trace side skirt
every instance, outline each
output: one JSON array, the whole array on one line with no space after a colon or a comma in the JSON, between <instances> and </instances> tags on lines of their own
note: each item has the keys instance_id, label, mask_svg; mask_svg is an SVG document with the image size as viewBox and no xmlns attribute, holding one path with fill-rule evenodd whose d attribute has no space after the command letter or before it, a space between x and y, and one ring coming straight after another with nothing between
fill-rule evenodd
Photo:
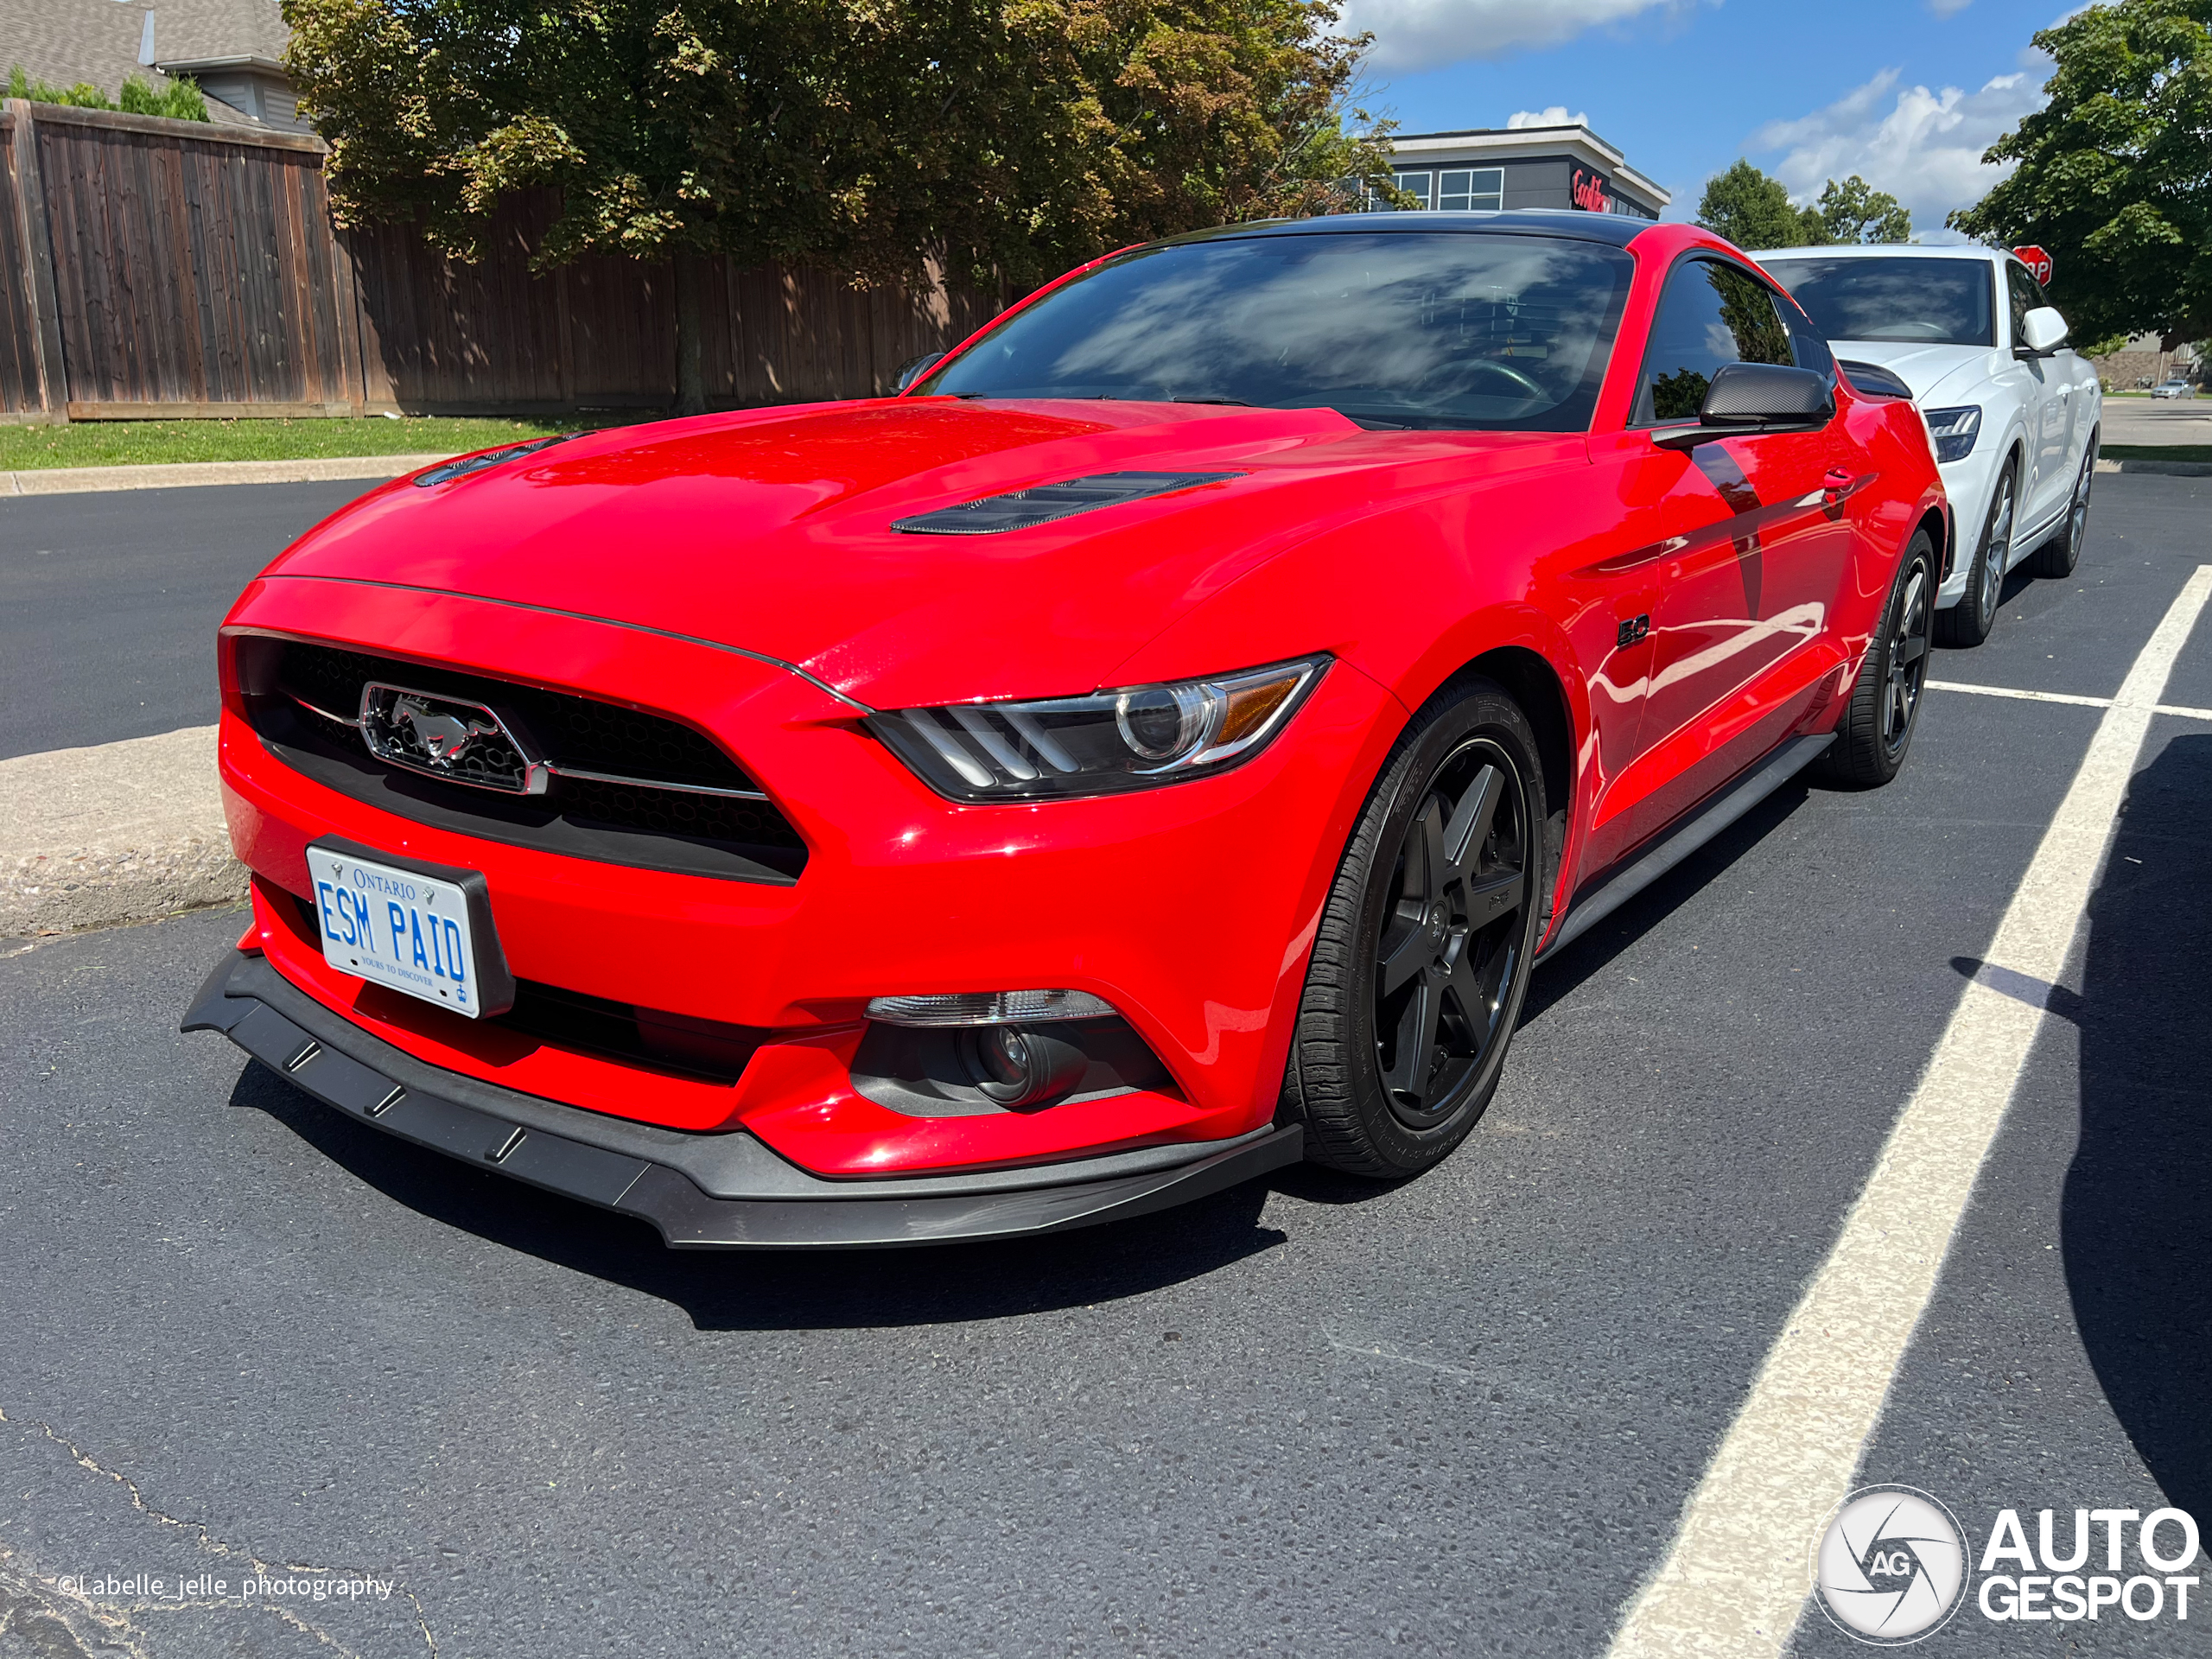
<instances>
[{"instance_id":1,"label":"side skirt","mask_svg":"<svg viewBox=\"0 0 2212 1659\"><path fill-rule=\"evenodd\" d=\"M1550 957L1738 820L1828 747L1834 739L1833 732L1788 740L1761 762L1667 830L1642 854L1574 895L1565 920L1538 955L1539 963Z\"/></svg>"}]
</instances>

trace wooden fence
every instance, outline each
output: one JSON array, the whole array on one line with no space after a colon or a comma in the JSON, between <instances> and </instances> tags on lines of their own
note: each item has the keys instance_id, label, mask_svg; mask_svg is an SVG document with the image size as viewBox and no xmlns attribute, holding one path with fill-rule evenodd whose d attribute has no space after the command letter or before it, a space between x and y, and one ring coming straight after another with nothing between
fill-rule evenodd
<instances>
[{"instance_id":1,"label":"wooden fence","mask_svg":"<svg viewBox=\"0 0 2212 1659\"><path fill-rule=\"evenodd\" d=\"M528 270L529 253L556 205L550 197L517 200L500 213L485 259L469 265L440 257L403 226L334 232L323 187L321 142L311 137L9 100L0 105L0 419L46 421L153 416L559 411L593 407L670 407L676 394L676 346L671 267L594 257L540 275ZM914 289L855 289L836 273L811 269L741 269L713 258L699 260L707 396L718 407L886 392L900 362L959 339L996 312L1001 300L932 280Z\"/></svg>"}]
</instances>

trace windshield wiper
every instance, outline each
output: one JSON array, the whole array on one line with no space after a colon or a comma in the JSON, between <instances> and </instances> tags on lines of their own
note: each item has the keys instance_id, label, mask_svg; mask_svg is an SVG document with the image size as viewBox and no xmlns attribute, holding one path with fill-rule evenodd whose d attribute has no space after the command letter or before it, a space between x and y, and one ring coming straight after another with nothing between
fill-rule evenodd
<instances>
[{"instance_id":1,"label":"windshield wiper","mask_svg":"<svg viewBox=\"0 0 2212 1659\"><path fill-rule=\"evenodd\" d=\"M1245 400L1232 397L1177 397L1167 400L1178 404L1203 404L1224 406L1250 407L1256 406Z\"/></svg>"}]
</instances>

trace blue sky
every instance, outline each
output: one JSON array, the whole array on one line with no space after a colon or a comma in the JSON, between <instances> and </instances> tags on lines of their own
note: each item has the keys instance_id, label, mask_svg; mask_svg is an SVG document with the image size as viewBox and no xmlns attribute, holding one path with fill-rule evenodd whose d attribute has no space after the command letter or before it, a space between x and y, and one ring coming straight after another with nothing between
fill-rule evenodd
<instances>
[{"instance_id":1,"label":"blue sky","mask_svg":"<svg viewBox=\"0 0 2212 1659\"><path fill-rule=\"evenodd\" d=\"M1916 232L1942 241L1944 213L1977 200L1998 175L1978 161L1989 142L2039 105L2050 61L2031 48L2031 35L2069 10L2064 0L1869 0L1843 5L1804 0L1350 0L1344 26L1374 30L1373 100L1409 132L1507 125L1516 115L1556 109L1577 116L1625 153L1629 164L1674 193L1671 219L1692 216L1705 180L1745 155L1808 200L1827 177L1859 173L1912 208Z\"/></svg>"}]
</instances>

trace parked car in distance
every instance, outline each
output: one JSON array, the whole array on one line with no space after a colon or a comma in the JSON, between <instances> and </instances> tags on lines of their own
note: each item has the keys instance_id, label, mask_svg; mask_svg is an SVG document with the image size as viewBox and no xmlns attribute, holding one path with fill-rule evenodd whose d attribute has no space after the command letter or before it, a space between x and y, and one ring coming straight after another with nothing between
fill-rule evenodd
<instances>
[{"instance_id":1,"label":"parked car in distance","mask_svg":"<svg viewBox=\"0 0 2212 1659\"><path fill-rule=\"evenodd\" d=\"M639 1218L684 1247L876 1245L1037 1233L1147 1212L1305 1159L1376 1179L1417 1174L1461 1141L1496 1090L1533 967L1809 763L1852 787L1885 783L1905 759L1928 668L1933 596L1953 531L1923 423L1910 401L1857 394L1800 309L1736 250L1692 226L1561 213L1359 215L1227 227L1116 254L1030 296L893 397L724 414L515 446L430 468L366 494L313 529L249 586L219 630L221 783L235 847L251 871L252 919L188 1012L361 1124Z\"/></svg>"},{"instance_id":2,"label":"parked car in distance","mask_svg":"<svg viewBox=\"0 0 2212 1659\"><path fill-rule=\"evenodd\" d=\"M1940 590L1936 638L1944 645L1978 645L1993 624L2006 572L2024 563L2035 576L2063 576L2074 569L2084 536L2101 421L2101 388L2093 365L2066 345L2067 326L2024 264L2009 251L1978 246L1940 247L1872 245L1782 250L1754 256L1797 300L1841 357L1880 365L1910 386L1926 416L1961 537L1961 553Z\"/></svg>"},{"instance_id":3,"label":"parked car in distance","mask_svg":"<svg viewBox=\"0 0 2212 1659\"><path fill-rule=\"evenodd\" d=\"M2170 399L2195 398L2198 393L2194 384L2184 378L2177 377L2153 386L2149 393L2153 398Z\"/></svg>"}]
</instances>

